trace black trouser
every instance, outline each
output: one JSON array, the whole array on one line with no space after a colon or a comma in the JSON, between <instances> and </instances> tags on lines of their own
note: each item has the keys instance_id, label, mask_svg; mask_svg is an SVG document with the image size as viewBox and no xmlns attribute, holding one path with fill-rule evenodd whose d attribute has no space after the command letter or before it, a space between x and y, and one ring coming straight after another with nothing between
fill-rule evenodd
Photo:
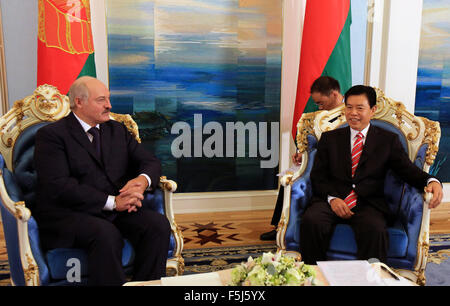
<instances>
[{"instance_id":1,"label":"black trouser","mask_svg":"<svg viewBox=\"0 0 450 306\"><path fill-rule=\"evenodd\" d=\"M327 202L314 198L312 203L306 210L301 219L300 230L300 249L303 261L307 264L316 264L316 261L321 261L326 260L326 253L329 247L330 241L337 223L345 223L350 225L354 231L357 247L357 259L366 260L372 258L376 258L382 262L386 262L388 246L387 222L384 214L375 208L367 204L359 204L352 209L354 215L348 219L342 219L335 214Z\"/></svg>"},{"instance_id":2,"label":"black trouser","mask_svg":"<svg viewBox=\"0 0 450 306\"><path fill-rule=\"evenodd\" d=\"M122 285L126 280L122 264L122 258L123 238L128 239L135 249L135 257L133 267L133 281L142 281L158 279L165 275L169 244L170 226L166 217L156 212L142 208L135 212L129 213L125 211L117 214L113 221L85 214L75 213L78 222L71 222L71 229L76 233L73 247L86 249L88 256L88 268L89 276L88 285Z\"/></svg>"}]
</instances>

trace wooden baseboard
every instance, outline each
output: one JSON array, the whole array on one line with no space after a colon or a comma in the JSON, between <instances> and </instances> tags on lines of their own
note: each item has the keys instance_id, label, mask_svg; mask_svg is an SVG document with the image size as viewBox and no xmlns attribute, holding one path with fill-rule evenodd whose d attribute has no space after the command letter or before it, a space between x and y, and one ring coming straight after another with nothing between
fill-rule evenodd
<instances>
[{"instance_id":1,"label":"wooden baseboard","mask_svg":"<svg viewBox=\"0 0 450 306\"><path fill-rule=\"evenodd\" d=\"M443 194L444 192L443 200L441 201L446 202L450 202L450 183L443 183Z\"/></svg>"},{"instance_id":2,"label":"wooden baseboard","mask_svg":"<svg viewBox=\"0 0 450 306\"><path fill-rule=\"evenodd\" d=\"M175 193L173 197L174 214L213 212L236 211L268 210L274 209L278 193L278 190L268 190L266 191L248 191L226 192L213 192L191 193Z\"/></svg>"}]
</instances>

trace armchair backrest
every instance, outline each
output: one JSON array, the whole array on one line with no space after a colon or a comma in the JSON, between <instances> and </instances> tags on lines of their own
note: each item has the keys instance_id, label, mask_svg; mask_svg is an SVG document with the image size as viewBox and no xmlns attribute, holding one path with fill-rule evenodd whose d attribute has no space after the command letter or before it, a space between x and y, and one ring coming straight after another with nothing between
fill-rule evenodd
<instances>
[{"instance_id":1,"label":"armchair backrest","mask_svg":"<svg viewBox=\"0 0 450 306\"><path fill-rule=\"evenodd\" d=\"M15 102L13 106L5 115L0 118L0 176L4 183L0 185L6 189L9 199L2 198L1 212L10 268L11 279L15 285L25 285L39 270L39 280L43 283L47 283L49 278L49 270L43 261L45 257L41 253L37 224L27 208L32 210L35 198L35 189L37 178L33 160L35 140L35 135L38 129L45 125L58 120L68 115L70 111L70 105L68 97L59 93L55 87L48 85L40 85L33 94L21 100ZM111 113L110 118L123 123L140 143L138 127L130 115L124 115ZM24 246L19 244L19 236L25 234L18 231L17 216L22 220L21 214L29 214L22 219L27 220L27 230L31 250L23 250ZM21 260L20 253L27 253L27 263Z\"/></svg>"},{"instance_id":2,"label":"armchair backrest","mask_svg":"<svg viewBox=\"0 0 450 306\"><path fill-rule=\"evenodd\" d=\"M404 146L411 160L415 161L418 156L425 159L422 169L427 172L433 163L438 150L440 135L441 133L439 123L422 117L416 116L407 111L405 107L402 103L386 97L382 91L376 88L377 96L377 109L372 119L373 123L398 134L401 142ZM318 140L323 132L343 127L347 124L344 113L344 105L330 111L320 111L304 114L297 124L297 144L298 148L301 153L305 152L308 148L308 134L314 137ZM420 152L425 148L425 156ZM337 117L337 120L329 120Z\"/></svg>"},{"instance_id":3,"label":"armchair backrest","mask_svg":"<svg viewBox=\"0 0 450 306\"><path fill-rule=\"evenodd\" d=\"M16 101L10 111L0 118L0 153L3 157L5 166L10 172L14 174L17 186L21 193L21 197L29 208L34 204L34 200L36 179L36 175L33 163L34 145L34 137L38 129L51 122L56 121L68 115L70 111L69 100L67 96L60 94L56 87L49 85L41 85L35 90L33 94L27 97L22 100ZM110 118L124 124L137 140L140 143L138 127L134 120L127 114L119 114L111 113Z\"/></svg>"}]
</instances>

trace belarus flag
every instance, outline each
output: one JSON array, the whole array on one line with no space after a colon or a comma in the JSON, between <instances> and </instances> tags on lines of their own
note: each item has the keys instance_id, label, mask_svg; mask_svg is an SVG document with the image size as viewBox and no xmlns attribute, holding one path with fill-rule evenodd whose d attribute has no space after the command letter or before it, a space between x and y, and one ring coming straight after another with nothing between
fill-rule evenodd
<instances>
[{"instance_id":1,"label":"belarus flag","mask_svg":"<svg viewBox=\"0 0 450 306\"><path fill-rule=\"evenodd\" d=\"M67 94L70 86L79 76L87 75L95 77L96 73L94 55L94 50L91 26L89 0L38 0L38 41L37 86L44 84L56 86L61 93Z\"/></svg>"},{"instance_id":2,"label":"belarus flag","mask_svg":"<svg viewBox=\"0 0 450 306\"><path fill-rule=\"evenodd\" d=\"M342 93L343 93L351 87L350 29L351 22L350 0L307 0L305 14L300 59L296 99L293 119L292 132L294 139L296 138L298 120L304 112L310 112L318 109L310 97L310 88L315 79L323 75L330 76L338 80L340 84Z\"/></svg>"}]
</instances>

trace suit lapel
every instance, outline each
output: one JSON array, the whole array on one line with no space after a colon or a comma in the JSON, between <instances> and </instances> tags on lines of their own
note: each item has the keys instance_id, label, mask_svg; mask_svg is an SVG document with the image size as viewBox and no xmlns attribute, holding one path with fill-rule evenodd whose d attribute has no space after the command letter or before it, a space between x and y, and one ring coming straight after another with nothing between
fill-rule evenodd
<instances>
[{"instance_id":1,"label":"suit lapel","mask_svg":"<svg viewBox=\"0 0 450 306\"><path fill-rule=\"evenodd\" d=\"M74 139L86 150L87 150L94 160L95 159L101 166L101 162L97 156L95 148L89 140L81 125L75 117L72 112L67 116L67 123L69 127L69 130Z\"/></svg>"},{"instance_id":2,"label":"suit lapel","mask_svg":"<svg viewBox=\"0 0 450 306\"><path fill-rule=\"evenodd\" d=\"M350 179L352 178L351 167L352 169L351 150L350 127L346 127L341 135L342 135L342 139L339 143L345 144L344 147L342 159L345 169L345 175Z\"/></svg>"},{"instance_id":3,"label":"suit lapel","mask_svg":"<svg viewBox=\"0 0 450 306\"><path fill-rule=\"evenodd\" d=\"M111 145L112 136L111 134L111 130L108 125L103 123L104 124L100 124L101 145L102 158L105 165L108 163L111 150L113 149Z\"/></svg>"}]
</instances>

